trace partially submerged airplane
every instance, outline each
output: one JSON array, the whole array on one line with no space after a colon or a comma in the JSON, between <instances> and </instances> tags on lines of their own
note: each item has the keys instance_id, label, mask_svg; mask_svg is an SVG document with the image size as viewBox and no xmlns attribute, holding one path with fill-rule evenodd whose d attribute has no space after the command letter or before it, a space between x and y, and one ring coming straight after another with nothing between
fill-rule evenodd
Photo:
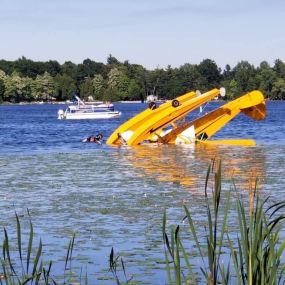
<instances>
[{"instance_id":1,"label":"partially submerged airplane","mask_svg":"<svg viewBox=\"0 0 285 285\"><path fill-rule=\"evenodd\" d=\"M219 96L225 96L225 88L215 88L202 94L198 91L194 92L190 92L158 106L153 102L149 103L149 108L130 119L117 128L107 140L107 144L112 145L125 145L134 146L145 143L182 144L204 143L211 144L227 144L252 146L256 143L251 139L226 140L208 140L227 123L242 112L255 120L261 120L265 118L266 112L265 100L263 95L258 89L248 93L234 100L203 116L191 121L187 122L186 117L188 114L208 102Z\"/></svg>"}]
</instances>

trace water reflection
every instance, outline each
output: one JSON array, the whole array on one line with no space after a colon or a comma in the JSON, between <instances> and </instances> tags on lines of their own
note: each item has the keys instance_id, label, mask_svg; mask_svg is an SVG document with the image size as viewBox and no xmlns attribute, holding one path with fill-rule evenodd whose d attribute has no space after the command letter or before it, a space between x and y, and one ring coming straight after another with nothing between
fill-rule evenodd
<instances>
[{"instance_id":1,"label":"water reflection","mask_svg":"<svg viewBox=\"0 0 285 285\"><path fill-rule=\"evenodd\" d=\"M144 145L129 149L125 149L124 157L134 168L134 173L139 177L151 177L157 181L162 182L166 182L181 185L193 193L201 194L200 187L204 182L206 170L212 160L214 163L214 168L218 166L218 161L222 160L223 170L223 179L227 181L234 179L236 184L244 189L248 189L248 181L254 181L257 176L260 182L264 180L266 159L264 153L258 148L228 146L192 145Z\"/></svg>"},{"instance_id":2,"label":"water reflection","mask_svg":"<svg viewBox=\"0 0 285 285\"><path fill-rule=\"evenodd\" d=\"M264 148L243 148L226 146L178 146L172 145L128 147L114 148L96 145L93 149L80 153L62 153L26 156L0 156L0 183L2 190L0 196L1 214L5 215L4 224L11 231L15 223L14 212L24 215L28 230L28 218L25 213L29 207L37 234L42 237L49 258L53 259L57 265L56 273L61 273L61 268L65 264L58 264L58 260L64 260L68 238L74 230L77 236L74 260L78 262L78 268L92 261L96 266L89 270L98 278L109 276L108 267L108 258L111 247L124 257L129 272L137 275L135 280L139 280L144 284L162 284L165 277L164 259L161 236L161 226L163 211L167 209L169 224L177 224L184 217L183 204L195 211L195 217L202 225L204 221L204 185L207 167L211 160L217 161L222 158L223 168L223 177L229 185L234 175L239 190L244 189L247 196L249 176L253 173L263 178L265 165L269 164L269 171L275 171L271 164L276 165L281 173L284 163L276 149L275 158L272 154L266 153ZM101 280L98 284L113 284ZM230 188L223 184L223 192ZM265 160L270 154L270 161Z\"/></svg>"}]
</instances>

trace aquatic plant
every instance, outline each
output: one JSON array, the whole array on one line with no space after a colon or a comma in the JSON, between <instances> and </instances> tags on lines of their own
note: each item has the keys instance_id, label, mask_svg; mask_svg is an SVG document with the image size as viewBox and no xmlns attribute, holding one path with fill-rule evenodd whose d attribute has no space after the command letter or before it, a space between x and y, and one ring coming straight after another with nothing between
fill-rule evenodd
<instances>
[{"instance_id":1,"label":"aquatic plant","mask_svg":"<svg viewBox=\"0 0 285 285\"><path fill-rule=\"evenodd\" d=\"M127 275L124 261L123 260L120 256L115 256L114 249L112 248L110 253L109 260L109 268L112 273L117 285L130 284L130 282L132 279L132 277L128 278ZM120 264L122 268L124 279L125 280L124 282L120 281L120 279L118 269L119 260L120 260Z\"/></svg>"},{"instance_id":2,"label":"aquatic plant","mask_svg":"<svg viewBox=\"0 0 285 285\"><path fill-rule=\"evenodd\" d=\"M29 220L29 227L28 240L26 249L23 248L21 224L17 213L15 213L17 229L16 232L17 241L16 250L17 255L15 255L15 248L11 249L9 236L5 227L4 230L4 238L2 250L2 256L0 259L2 268L2 272L0 275L0 284L5 284L9 285L18 284L57 284L51 273L53 261L49 261L45 267L44 264L42 248L43 247L41 238L38 245L34 247L34 230L29 211L27 209ZM69 278L68 282L72 279L71 269L72 255L74 244L75 235L73 235L69 243L65 260L64 274L63 281L66 285L66 273L68 273ZM87 285L87 276L85 276L86 283ZM67 268L69 263L69 269Z\"/></svg>"},{"instance_id":3,"label":"aquatic plant","mask_svg":"<svg viewBox=\"0 0 285 285\"><path fill-rule=\"evenodd\" d=\"M170 227L170 234L167 233L167 216L166 211L163 216L162 228L167 278L169 284L206 284L210 285L223 284L253 285L258 284L285 284L284 274L285 268L283 253L285 248L284 232L282 227L285 216L284 212L285 206L285 200L269 205L269 197L263 200L258 191L258 180L250 184L249 191L249 203L245 203L244 199L238 192L234 184L231 190L226 192L222 191L222 172L221 161L217 165L214 161L208 168L205 182L204 195L206 224L204 227L206 235L201 235L200 225L196 222L193 214L188 207L184 206L185 215L183 222L187 224L187 232L182 232L180 225ZM35 246L34 231L29 211L28 210L29 224L28 236L25 235L24 242L19 216L15 212L16 222L16 245L12 246L7 230L4 227L4 236L2 250L1 263L0 284L12 285L17 284L73 284L75 279L77 284L88 284L88 277L87 270L84 277L74 275L72 267L75 233L71 238L68 245L64 263L63 275L58 282L52 273L53 261L45 262L43 255L43 247L41 239ZM116 256L112 247L109 257L109 269L116 285L136 283L126 271L126 264L120 256ZM237 220L236 226L232 228L228 222L230 217ZM184 238L191 242L191 253L185 243ZM195 257L193 254L193 250L197 252ZM234 209L236 213L232 216Z\"/></svg>"},{"instance_id":4,"label":"aquatic plant","mask_svg":"<svg viewBox=\"0 0 285 285\"><path fill-rule=\"evenodd\" d=\"M285 239L280 240L281 223L285 218L285 214L277 214L280 210L285 208L285 203L284 201L276 203L268 207L264 210L265 205L268 199L261 200L255 188L254 195L255 206L249 212L249 217L246 217L245 210L245 206L242 200L238 199L236 203L239 219L240 237L238 237L238 248L235 248L229 238L229 244L234 263L235 271L239 281L238 284L247 284L251 285L256 284L280 284L285 282L283 275L285 269L284 258L283 261L283 265L281 259L285 246Z\"/></svg>"},{"instance_id":5,"label":"aquatic plant","mask_svg":"<svg viewBox=\"0 0 285 285\"><path fill-rule=\"evenodd\" d=\"M280 238L282 227L282 222L285 218L284 211L285 201L279 202L267 207L269 198L262 200L257 190L257 180L256 178L254 189L249 191L249 205L245 204L234 186L234 193L236 198L235 207L237 215L239 234L235 228L231 234L228 222L231 203L232 191L226 191L223 208L221 204L222 178L221 162L219 162L218 169L214 171L214 164L209 166L206 178L204 195L207 220L207 225L205 229L206 236L204 240L197 232L199 226L194 222L193 213L184 205L186 215L184 219L188 221L189 229L191 234L190 238L194 243L201 261L200 268L203 279L202 283L211 285L218 284L246 284L250 285L257 284L285 284L284 274L285 266L282 256L285 246L285 240ZM164 212L163 221L163 238L165 247L166 269L169 284L199 284L201 280L201 274L194 269L195 260L186 250L180 237L180 226L171 227L169 236L166 229L167 216ZM209 194L209 188L210 175L214 173L214 187ZM232 236L237 235L236 241L232 241ZM228 260L227 265L220 259Z\"/></svg>"},{"instance_id":6,"label":"aquatic plant","mask_svg":"<svg viewBox=\"0 0 285 285\"><path fill-rule=\"evenodd\" d=\"M9 237L6 228L4 228L3 255L1 258L1 263L3 272L0 279L1 283L10 284L26 284L35 282L37 285L42 277L46 284L51 284L53 281L50 275L52 265L51 261L46 269L43 264L40 260L42 253L42 243L41 238L37 247L33 249L34 232L32 223L30 219L29 239L27 248L25 256L23 252L22 241L22 236L21 225L17 213L15 213L17 225L17 245L18 259L16 259L20 261L20 265L11 257L11 253ZM32 261L31 255L34 250L36 254ZM30 218L30 216L28 210L28 214Z\"/></svg>"}]
</instances>

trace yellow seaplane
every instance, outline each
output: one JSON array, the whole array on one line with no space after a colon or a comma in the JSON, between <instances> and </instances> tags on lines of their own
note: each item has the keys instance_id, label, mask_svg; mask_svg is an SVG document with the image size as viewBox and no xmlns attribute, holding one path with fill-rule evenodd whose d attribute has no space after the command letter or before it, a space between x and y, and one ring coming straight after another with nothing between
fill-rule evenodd
<instances>
[{"instance_id":1,"label":"yellow seaplane","mask_svg":"<svg viewBox=\"0 0 285 285\"><path fill-rule=\"evenodd\" d=\"M107 144L112 145L125 145L134 146L145 143L180 144L192 144L196 143L211 144L225 144L251 146L255 145L254 140L248 139L210 140L208 140L225 125L239 114L243 113L255 120L261 120L265 118L266 114L266 108L264 96L260 91L256 90L249 92L238 98L225 104L213 111L193 120L187 121L186 116L191 112L199 108L210 101L225 96L225 90L223 87L219 89L215 88L202 94L198 91L193 91L157 106L154 101L150 103L148 108L127 121L116 129L107 140Z\"/></svg>"}]
</instances>

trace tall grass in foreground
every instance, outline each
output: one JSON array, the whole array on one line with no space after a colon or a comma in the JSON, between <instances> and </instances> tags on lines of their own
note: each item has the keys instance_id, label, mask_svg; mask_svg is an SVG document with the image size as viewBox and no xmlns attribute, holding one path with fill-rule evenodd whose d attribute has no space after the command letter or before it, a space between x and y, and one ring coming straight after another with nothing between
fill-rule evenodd
<instances>
[{"instance_id":1,"label":"tall grass in foreground","mask_svg":"<svg viewBox=\"0 0 285 285\"><path fill-rule=\"evenodd\" d=\"M188 252L181 239L179 226L170 229L170 234L167 233L167 217L165 212L162 225L167 277L169 285L192 284L205 284L212 285L221 284L256 285L270 285L285 284L285 269L284 258L285 240L281 238L282 225L284 218L285 200L267 207L268 199L262 200L257 192L257 179L254 187L249 188L249 203L245 203L236 191L222 192L222 175L221 162L218 169L214 172L214 164L210 165L207 172L204 191L205 211L207 222L204 235L201 232L190 209L184 206L185 214L184 221L188 222L191 243L195 245L192 249L196 249L201 264L199 269L194 264L198 259ZM29 212L29 230L28 239L23 242L22 237L21 223L16 213L16 251L10 244L10 240L6 229L4 227L4 234L0 270L0 284L12 285L17 284L57 284L52 272L54 266L52 261L44 262L41 239L36 246L34 239L34 231ZM112 247L109 259L109 268L115 284L138 284L126 272L126 267L122 258L116 256ZM73 252L75 235L73 235L68 245L63 275L58 284L88 284L87 271L85 276L73 276L72 269ZM234 204L239 232L229 227L228 221L232 212L232 198L235 198ZM223 260L228 260L225 264Z\"/></svg>"},{"instance_id":2,"label":"tall grass in foreground","mask_svg":"<svg viewBox=\"0 0 285 285\"><path fill-rule=\"evenodd\" d=\"M283 212L285 207L285 201L280 202L270 206L265 206L269 199L261 200L257 190L257 179L255 183L254 189L250 189L249 202L247 206L235 190L236 197L235 205L238 221L239 233L236 233L237 237L233 242L230 236L232 236L228 223L229 215L229 210L231 206L231 191L224 192L225 197L223 207L221 203L222 184L221 163L219 163L218 171L214 172L213 165L209 166L206 178L204 194L205 202L205 214L207 218L207 226L205 227L206 237L201 239L201 229L198 236L198 227L195 223L190 209L184 207L191 235L191 239L194 243L197 249L197 253L201 260L200 272L194 272L193 259L187 252L180 238L180 229L179 225L175 228L171 228L170 235L166 233L166 225L167 217L164 213L163 222L163 238L165 246L166 270L169 284L207 284L211 285L222 284L246 284L250 285L259 284L285 284L284 273L285 268L283 254L285 246L285 240L280 238L280 233L285 216ZM209 190L209 183L212 173L214 176L214 184L210 192ZM220 257L227 257L228 263L224 264Z\"/></svg>"},{"instance_id":3,"label":"tall grass in foreground","mask_svg":"<svg viewBox=\"0 0 285 285\"><path fill-rule=\"evenodd\" d=\"M9 236L6 229L4 227L4 238L2 250L2 257L0 258L1 264L0 284L12 285L17 284L57 284L57 283L53 278L51 272L53 261L49 261L45 267L43 263L42 241L40 240L38 245L34 246L34 231L29 212L28 210L29 222L29 228L28 241L25 249L23 246L21 224L17 213L15 213L17 227L16 240L17 238L16 254L12 259ZM68 284L71 279L71 269L72 255L75 235L73 235L69 243L65 260L64 274L63 279L61 284ZM84 279L87 280L87 275Z\"/></svg>"}]
</instances>

